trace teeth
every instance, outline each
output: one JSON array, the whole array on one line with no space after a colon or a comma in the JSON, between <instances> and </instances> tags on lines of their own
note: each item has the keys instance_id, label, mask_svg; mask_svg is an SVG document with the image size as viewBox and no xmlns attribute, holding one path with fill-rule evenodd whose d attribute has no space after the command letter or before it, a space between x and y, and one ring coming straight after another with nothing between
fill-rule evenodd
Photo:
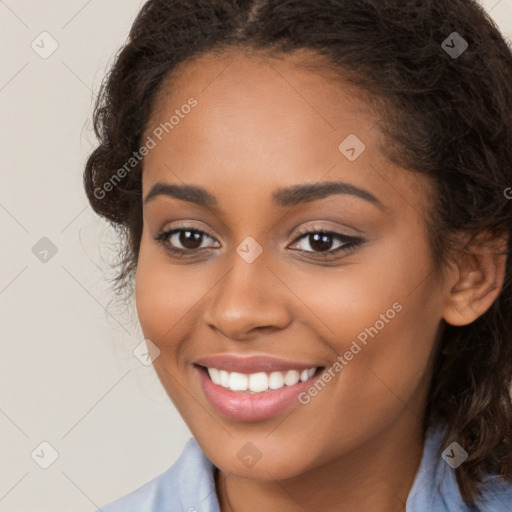
<instances>
[{"instance_id":1,"label":"teeth","mask_svg":"<svg viewBox=\"0 0 512 512\"><path fill-rule=\"evenodd\" d=\"M228 372L224 370L220 370L220 382L217 382L213 381L217 384L219 384L224 387L229 387L229 374Z\"/></svg>"},{"instance_id":2,"label":"teeth","mask_svg":"<svg viewBox=\"0 0 512 512\"><path fill-rule=\"evenodd\" d=\"M221 383L220 376L220 372L218 369L212 368L210 369L209 367L208 372L209 370L209 375L211 379L214 383L219 385Z\"/></svg>"},{"instance_id":3,"label":"teeth","mask_svg":"<svg viewBox=\"0 0 512 512\"><path fill-rule=\"evenodd\" d=\"M278 389L283 387L284 385L284 376L282 372L272 372L269 377L269 383L268 387L271 389Z\"/></svg>"},{"instance_id":4,"label":"teeth","mask_svg":"<svg viewBox=\"0 0 512 512\"><path fill-rule=\"evenodd\" d=\"M224 370L219 370L215 368L207 368L208 373L212 381L216 384L233 391L246 391L250 393L259 393L267 391L269 389L274 390L279 389L285 386L292 386L299 382L304 382L313 376L318 368L314 367L300 372L296 370L290 370L285 372L277 371L268 374L264 372L260 372L252 374L246 374L235 372L228 372Z\"/></svg>"},{"instance_id":5,"label":"teeth","mask_svg":"<svg viewBox=\"0 0 512 512\"><path fill-rule=\"evenodd\" d=\"M267 391L268 385L269 380L267 374L263 372L259 372L261 373L250 374L248 387L250 391L256 392L260 392Z\"/></svg>"},{"instance_id":6,"label":"teeth","mask_svg":"<svg viewBox=\"0 0 512 512\"><path fill-rule=\"evenodd\" d=\"M249 379L247 374L244 374L235 372L231 372L229 376L229 388L234 391L246 391L248 388L248 383Z\"/></svg>"},{"instance_id":7,"label":"teeth","mask_svg":"<svg viewBox=\"0 0 512 512\"><path fill-rule=\"evenodd\" d=\"M297 384L299 381L299 372L295 370L290 370L285 374L284 378L284 382L287 386L291 386Z\"/></svg>"}]
</instances>

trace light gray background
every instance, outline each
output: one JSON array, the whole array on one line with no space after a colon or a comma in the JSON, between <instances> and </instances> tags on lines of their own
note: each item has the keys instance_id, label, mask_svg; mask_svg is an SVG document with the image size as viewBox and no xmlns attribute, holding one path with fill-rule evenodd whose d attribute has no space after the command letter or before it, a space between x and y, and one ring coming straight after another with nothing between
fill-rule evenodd
<instances>
[{"instance_id":1,"label":"light gray background","mask_svg":"<svg viewBox=\"0 0 512 512\"><path fill-rule=\"evenodd\" d=\"M111 229L91 212L82 187L83 165L95 142L90 123L94 95L118 48L123 44L135 16L143 2L136 0L60 0L46 1L0 0L0 156L1 160L0 217L0 332L1 339L0 378L0 512L86 512L125 494L159 474L174 462L191 434L160 385L151 366L145 367L131 352L144 340L135 317L114 302L109 285L109 263L114 246ZM512 38L512 0L487 0L482 2L506 36ZM31 250L42 237L48 237L58 250L43 263ZM50 48L50 39L39 35L46 30L60 46L45 60L30 46L34 40L40 53ZM45 470L37 464L49 460L50 450L39 443L46 441L59 453L55 462Z\"/></svg>"}]
</instances>

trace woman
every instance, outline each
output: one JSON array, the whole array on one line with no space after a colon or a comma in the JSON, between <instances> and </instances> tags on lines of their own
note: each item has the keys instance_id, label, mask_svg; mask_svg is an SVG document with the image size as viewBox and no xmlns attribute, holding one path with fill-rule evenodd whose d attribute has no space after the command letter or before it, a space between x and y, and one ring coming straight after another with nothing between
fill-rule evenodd
<instances>
[{"instance_id":1,"label":"woman","mask_svg":"<svg viewBox=\"0 0 512 512\"><path fill-rule=\"evenodd\" d=\"M512 501L511 441L512 315L510 244L512 205L505 191L512 186L512 54L493 21L475 1L312 0L151 0L144 5L102 89L94 116L99 143L86 164L85 186L92 208L119 228L125 245L117 286L135 295L138 316L158 377L193 435L179 459L164 473L102 511L190 511L231 512L319 510L425 511L508 510Z\"/></svg>"}]
</instances>

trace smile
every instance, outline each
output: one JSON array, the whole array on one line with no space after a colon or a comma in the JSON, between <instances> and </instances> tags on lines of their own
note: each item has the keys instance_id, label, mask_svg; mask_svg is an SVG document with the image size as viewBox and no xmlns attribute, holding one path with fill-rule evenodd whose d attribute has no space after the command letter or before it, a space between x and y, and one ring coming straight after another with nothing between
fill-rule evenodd
<instances>
[{"instance_id":1,"label":"smile","mask_svg":"<svg viewBox=\"0 0 512 512\"><path fill-rule=\"evenodd\" d=\"M228 418L243 421L258 421L271 418L299 403L298 396L310 386L310 380L324 370L324 366L317 366L265 357L242 358L225 354L198 359L193 363L194 372L207 399L217 412Z\"/></svg>"},{"instance_id":2,"label":"smile","mask_svg":"<svg viewBox=\"0 0 512 512\"><path fill-rule=\"evenodd\" d=\"M297 370L279 371L268 373L262 372L247 374L235 372L230 372L208 367L207 371L210 378L214 383L232 391L240 391L252 393L258 393L267 392L269 389L274 390L280 389L286 386L292 386L299 382L304 382L310 379L317 371L317 367L303 370L299 373Z\"/></svg>"}]
</instances>

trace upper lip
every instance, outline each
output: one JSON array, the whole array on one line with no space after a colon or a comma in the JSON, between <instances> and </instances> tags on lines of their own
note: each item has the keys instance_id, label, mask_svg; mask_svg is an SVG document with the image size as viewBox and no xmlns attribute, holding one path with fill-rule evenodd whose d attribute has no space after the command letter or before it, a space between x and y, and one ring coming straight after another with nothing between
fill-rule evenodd
<instances>
[{"instance_id":1,"label":"upper lip","mask_svg":"<svg viewBox=\"0 0 512 512\"><path fill-rule=\"evenodd\" d=\"M306 363L294 361L290 361L266 356L259 356L243 357L226 354L218 355L206 356L195 360L194 363L198 365L230 372L236 372L248 374L260 372L268 372L294 370L300 371L321 366L313 363Z\"/></svg>"}]
</instances>

